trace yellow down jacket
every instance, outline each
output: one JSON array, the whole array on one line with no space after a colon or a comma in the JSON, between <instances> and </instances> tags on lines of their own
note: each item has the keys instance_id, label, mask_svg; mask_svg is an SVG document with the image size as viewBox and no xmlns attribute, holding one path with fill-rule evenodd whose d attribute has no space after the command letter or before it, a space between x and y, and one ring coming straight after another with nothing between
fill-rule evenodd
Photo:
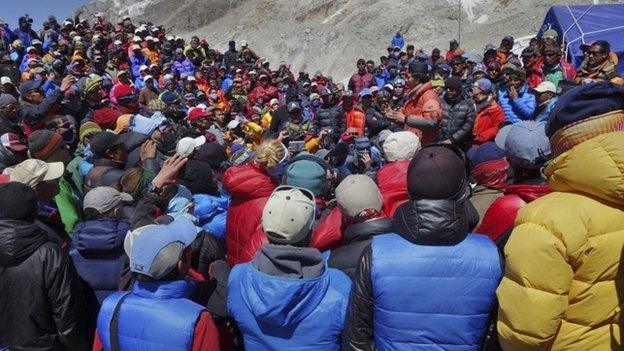
<instances>
[{"instance_id":1,"label":"yellow down jacket","mask_svg":"<svg viewBox=\"0 0 624 351\"><path fill-rule=\"evenodd\" d=\"M621 263L624 245L624 132L613 132L595 137L578 145L554 159L545 171L553 192L527 205L519 212L513 232L505 248L505 275L497 291L499 302L498 331L501 344L505 351L554 350L602 351L623 349L621 345L620 311L624 300L624 267Z\"/></svg>"}]
</instances>

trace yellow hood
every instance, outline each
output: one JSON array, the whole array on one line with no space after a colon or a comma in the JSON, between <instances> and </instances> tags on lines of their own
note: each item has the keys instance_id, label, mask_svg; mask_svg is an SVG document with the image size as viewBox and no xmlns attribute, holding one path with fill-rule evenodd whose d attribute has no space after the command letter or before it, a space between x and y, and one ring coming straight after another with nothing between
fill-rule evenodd
<instances>
[{"instance_id":1,"label":"yellow hood","mask_svg":"<svg viewBox=\"0 0 624 351\"><path fill-rule=\"evenodd\" d=\"M554 191L573 192L580 192L590 195L617 205L624 205L624 130L600 135L577 145L573 148L555 158L545 170L550 185Z\"/></svg>"}]
</instances>

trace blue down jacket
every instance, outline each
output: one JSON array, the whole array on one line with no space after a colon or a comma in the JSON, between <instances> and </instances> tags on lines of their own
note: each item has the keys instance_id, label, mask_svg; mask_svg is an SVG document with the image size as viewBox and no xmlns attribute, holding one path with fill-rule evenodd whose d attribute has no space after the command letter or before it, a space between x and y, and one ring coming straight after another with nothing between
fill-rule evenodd
<instances>
[{"instance_id":1,"label":"blue down jacket","mask_svg":"<svg viewBox=\"0 0 624 351\"><path fill-rule=\"evenodd\" d=\"M99 219L80 223L74 227L69 253L79 275L93 290L100 304L109 294L117 291L124 262L127 258L123 247L125 236L129 229L128 222L109 219Z\"/></svg>"},{"instance_id":2,"label":"blue down jacket","mask_svg":"<svg viewBox=\"0 0 624 351\"><path fill-rule=\"evenodd\" d=\"M237 322L245 338L245 349L250 350L340 350L340 336L344 322L351 282L347 276L338 270L326 268L324 273L318 277L309 279L291 279L265 274L253 267L251 262L234 266L230 274L228 285L228 311Z\"/></svg>"},{"instance_id":3,"label":"blue down jacket","mask_svg":"<svg viewBox=\"0 0 624 351\"><path fill-rule=\"evenodd\" d=\"M192 196L195 202L194 215L198 218L200 227L205 231L212 234L219 239L224 239L226 234L226 227L227 213L231 200L231 195L223 193L218 196L202 194L196 194Z\"/></svg>"},{"instance_id":4,"label":"blue down jacket","mask_svg":"<svg viewBox=\"0 0 624 351\"><path fill-rule=\"evenodd\" d=\"M506 84L502 84L498 92L498 100L505 114L505 120L509 123L516 123L522 120L532 120L535 109L537 104L535 95L529 92L528 85L524 84L518 92L518 98L514 100L509 97Z\"/></svg>"}]
</instances>

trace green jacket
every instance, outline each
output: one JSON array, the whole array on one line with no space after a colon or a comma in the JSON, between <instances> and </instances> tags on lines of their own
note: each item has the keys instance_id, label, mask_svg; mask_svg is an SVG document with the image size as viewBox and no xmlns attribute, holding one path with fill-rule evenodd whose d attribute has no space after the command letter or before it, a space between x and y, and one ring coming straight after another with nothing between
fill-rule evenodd
<instances>
[{"instance_id":1,"label":"green jacket","mask_svg":"<svg viewBox=\"0 0 624 351\"><path fill-rule=\"evenodd\" d=\"M81 207L79 199L75 196L72 187L68 181L64 177L59 180L59 193L55 196L54 200L59 211L60 216L66 232L70 237L74 227L81 219L81 213L80 209Z\"/></svg>"}]
</instances>

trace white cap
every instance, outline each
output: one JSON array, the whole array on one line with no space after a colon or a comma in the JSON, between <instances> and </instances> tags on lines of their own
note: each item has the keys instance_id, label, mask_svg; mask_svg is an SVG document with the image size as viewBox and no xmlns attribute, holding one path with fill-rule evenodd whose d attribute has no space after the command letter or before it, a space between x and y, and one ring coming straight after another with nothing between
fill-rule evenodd
<instances>
[{"instance_id":1,"label":"white cap","mask_svg":"<svg viewBox=\"0 0 624 351\"><path fill-rule=\"evenodd\" d=\"M143 77L143 79L145 82L150 79L153 79L153 76L151 75L147 75Z\"/></svg>"},{"instance_id":2,"label":"white cap","mask_svg":"<svg viewBox=\"0 0 624 351\"><path fill-rule=\"evenodd\" d=\"M145 65L142 65L141 67L140 65L139 72L147 70L149 70L149 67ZM134 50L134 45L133 48Z\"/></svg>"},{"instance_id":3,"label":"white cap","mask_svg":"<svg viewBox=\"0 0 624 351\"><path fill-rule=\"evenodd\" d=\"M12 84L12 82L10 78L5 76L4 76L0 78L0 85L8 84Z\"/></svg>"},{"instance_id":4,"label":"white cap","mask_svg":"<svg viewBox=\"0 0 624 351\"><path fill-rule=\"evenodd\" d=\"M549 92L556 93L557 90L555 86L552 82L548 81L543 81L545 82L540 83L535 89L536 92L541 93L549 91Z\"/></svg>"},{"instance_id":5,"label":"white cap","mask_svg":"<svg viewBox=\"0 0 624 351\"><path fill-rule=\"evenodd\" d=\"M311 233L316 211L314 194L306 189L288 186L279 186L273 192L263 208L262 217L262 226L269 241L281 244L295 244L301 242L308 237Z\"/></svg>"},{"instance_id":6,"label":"white cap","mask_svg":"<svg viewBox=\"0 0 624 351\"><path fill-rule=\"evenodd\" d=\"M136 50L141 50L141 46L137 44L133 44L135 45L132 45L132 49L133 51Z\"/></svg>"},{"instance_id":7,"label":"white cap","mask_svg":"<svg viewBox=\"0 0 624 351\"><path fill-rule=\"evenodd\" d=\"M119 40L115 40L113 44L119 46L119 45L123 45L123 42Z\"/></svg>"},{"instance_id":8,"label":"white cap","mask_svg":"<svg viewBox=\"0 0 624 351\"><path fill-rule=\"evenodd\" d=\"M73 39L74 42L77 42L82 41L82 37L80 36L75 36Z\"/></svg>"},{"instance_id":9,"label":"white cap","mask_svg":"<svg viewBox=\"0 0 624 351\"><path fill-rule=\"evenodd\" d=\"M141 37L137 36L134 36L132 40L134 41L132 42L140 42L142 41Z\"/></svg>"},{"instance_id":10,"label":"white cap","mask_svg":"<svg viewBox=\"0 0 624 351\"><path fill-rule=\"evenodd\" d=\"M155 39L151 36L147 36L145 40L148 41L154 41Z\"/></svg>"},{"instance_id":11,"label":"white cap","mask_svg":"<svg viewBox=\"0 0 624 351\"><path fill-rule=\"evenodd\" d=\"M65 167L62 162L47 163L37 159L27 159L16 166L11 174L10 179L12 181L20 182L33 188L41 182L55 180L60 178L63 176Z\"/></svg>"},{"instance_id":12,"label":"white cap","mask_svg":"<svg viewBox=\"0 0 624 351\"><path fill-rule=\"evenodd\" d=\"M237 128L240 123L241 122L235 119L233 120L232 120L227 124L227 128L231 130Z\"/></svg>"},{"instance_id":13,"label":"white cap","mask_svg":"<svg viewBox=\"0 0 624 351\"><path fill-rule=\"evenodd\" d=\"M276 104L279 104L279 100L274 98L270 100L269 105L270 106L272 106Z\"/></svg>"},{"instance_id":14,"label":"white cap","mask_svg":"<svg viewBox=\"0 0 624 351\"><path fill-rule=\"evenodd\" d=\"M64 23L63 21L63 26L67 26L72 25L74 24L70 21L65 21Z\"/></svg>"},{"instance_id":15,"label":"white cap","mask_svg":"<svg viewBox=\"0 0 624 351\"><path fill-rule=\"evenodd\" d=\"M34 47L30 46L28 48L27 46L26 52L30 52L32 50L36 50Z\"/></svg>"},{"instance_id":16,"label":"white cap","mask_svg":"<svg viewBox=\"0 0 624 351\"><path fill-rule=\"evenodd\" d=\"M174 40L176 38L172 35L168 35L166 38L168 42L169 41Z\"/></svg>"},{"instance_id":17,"label":"white cap","mask_svg":"<svg viewBox=\"0 0 624 351\"><path fill-rule=\"evenodd\" d=\"M184 157L187 157L192 154L194 150L201 146L205 144L207 140L205 136L201 136L196 138L186 137L179 140L176 146L176 154L181 155Z\"/></svg>"},{"instance_id":18,"label":"white cap","mask_svg":"<svg viewBox=\"0 0 624 351\"><path fill-rule=\"evenodd\" d=\"M131 19L129 15L127 15L123 17L122 20L130 20Z\"/></svg>"},{"instance_id":19,"label":"white cap","mask_svg":"<svg viewBox=\"0 0 624 351\"><path fill-rule=\"evenodd\" d=\"M34 39L31 44L34 45L42 45L42 42L38 39Z\"/></svg>"},{"instance_id":20,"label":"white cap","mask_svg":"<svg viewBox=\"0 0 624 351\"><path fill-rule=\"evenodd\" d=\"M189 81L196 81L196 78L193 76L188 76L187 79Z\"/></svg>"},{"instance_id":21,"label":"white cap","mask_svg":"<svg viewBox=\"0 0 624 351\"><path fill-rule=\"evenodd\" d=\"M240 43L242 47L244 47L248 46L248 42L247 44L246 40L241 40Z\"/></svg>"},{"instance_id":22,"label":"white cap","mask_svg":"<svg viewBox=\"0 0 624 351\"><path fill-rule=\"evenodd\" d=\"M417 135L408 131L401 131L390 134L383 143L383 148L386 159L388 161L410 160L421 147L420 141Z\"/></svg>"}]
</instances>

